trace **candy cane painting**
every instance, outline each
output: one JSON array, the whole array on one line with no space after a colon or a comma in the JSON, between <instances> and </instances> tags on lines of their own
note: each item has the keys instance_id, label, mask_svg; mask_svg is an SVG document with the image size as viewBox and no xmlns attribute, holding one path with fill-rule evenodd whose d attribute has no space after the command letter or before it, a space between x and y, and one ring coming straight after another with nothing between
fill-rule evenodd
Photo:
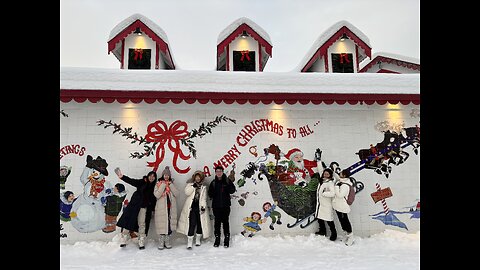
<instances>
[{"instance_id":1,"label":"candy cane painting","mask_svg":"<svg viewBox=\"0 0 480 270\"><path fill-rule=\"evenodd\" d=\"M383 210L384 215L382 217L382 212L376 213L378 214L371 215L373 218L381 221L385 224L407 229L408 230L407 226L396 217L394 212L391 212L385 200L387 198L392 196L393 195L390 190L389 188L383 189L381 189L379 183L375 183L377 191L371 194L372 198L373 199L375 203L379 201L381 201L382 202Z\"/></svg>"}]
</instances>

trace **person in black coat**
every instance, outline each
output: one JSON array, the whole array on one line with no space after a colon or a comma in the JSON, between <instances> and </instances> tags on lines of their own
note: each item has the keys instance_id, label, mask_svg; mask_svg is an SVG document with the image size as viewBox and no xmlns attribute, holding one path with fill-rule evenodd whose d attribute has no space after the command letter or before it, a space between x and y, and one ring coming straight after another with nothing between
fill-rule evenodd
<instances>
[{"instance_id":1,"label":"person in black coat","mask_svg":"<svg viewBox=\"0 0 480 270\"><path fill-rule=\"evenodd\" d=\"M222 166L217 166L215 169L215 178L211 182L209 186L208 193L209 196L212 200L212 208L214 216L214 234L215 236L214 247L218 247L220 243L220 228L223 223L224 239L224 247L229 247L230 230L229 229L229 220L231 201L230 195L237 191L233 183L234 179L234 175L231 177L227 177Z\"/></svg>"},{"instance_id":2,"label":"person in black coat","mask_svg":"<svg viewBox=\"0 0 480 270\"><path fill-rule=\"evenodd\" d=\"M125 247L129 236L129 231L135 231L139 233L139 249L145 249L145 239L148 232L153 209L155 209L156 199L153 192L157 179L157 175L155 171L151 171L141 179L133 179L125 175L121 172L120 168L116 168L114 171L121 180L137 188L137 189L132 195L130 201L124 210L122 215L117 222L117 226L122 228L121 231L121 247Z\"/></svg>"}]
</instances>

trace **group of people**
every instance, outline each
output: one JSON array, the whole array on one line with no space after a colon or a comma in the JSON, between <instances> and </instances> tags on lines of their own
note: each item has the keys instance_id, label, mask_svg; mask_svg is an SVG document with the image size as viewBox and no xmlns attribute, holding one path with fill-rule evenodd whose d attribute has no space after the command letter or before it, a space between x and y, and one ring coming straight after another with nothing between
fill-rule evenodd
<instances>
[{"instance_id":1,"label":"group of people","mask_svg":"<svg viewBox=\"0 0 480 270\"><path fill-rule=\"evenodd\" d=\"M353 184L349 177L351 173L347 170L342 170L338 176L334 174L333 169L327 168L322 171L320 182L317 188L317 198L315 216L317 219L319 226L319 231L315 233L318 235L326 236L326 228L325 221L328 225L330 230L330 240L334 242L337 238L337 233L334 222L334 212L335 212L341 225L341 227L345 234L345 238L344 241L346 245L351 245L354 240L351 223L348 218L348 214L351 210L345 198L346 198L349 192L350 188Z\"/></svg>"},{"instance_id":2,"label":"group of people","mask_svg":"<svg viewBox=\"0 0 480 270\"><path fill-rule=\"evenodd\" d=\"M187 236L187 249L191 249L195 238L195 245L200 247L202 238L210 238L210 217L207 199L212 199L212 208L214 217L214 232L215 240L213 245L217 248L220 244L221 228L223 224L224 242L224 247L229 247L230 237L229 219L231 202L230 197L236 190L232 178L225 175L223 167L219 166L215 167L215 177L208 186L205 182L205 174L201 171L196 171L187 182L184 192L187 197L180 215L177 221L177 199L179 192L175 185L168 166L167 165L158 179L155 171L151 171L140 179L133 179L123 174L119 167L114 170L118 177L123 181L137 188L123 212L116 225L121 228L120 246L125 247L129 239L138 235L138 244L140 249L145 249L145 244L153 211L155 228L159 238L158 249L172 248L171 237L172 233L176 231Z\"/></svg>"}]
</instances>

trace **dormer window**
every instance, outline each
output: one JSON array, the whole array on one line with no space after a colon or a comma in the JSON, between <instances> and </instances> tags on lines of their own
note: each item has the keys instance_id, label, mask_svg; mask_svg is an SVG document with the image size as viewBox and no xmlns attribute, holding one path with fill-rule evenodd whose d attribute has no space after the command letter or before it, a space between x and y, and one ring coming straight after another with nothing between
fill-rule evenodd
<instances>
[{"instance_id":1,"label":"dormer window","mask_svg":"<svg viewBox=\"0 0 480 270\"><path fill-rule=\"evenodd\" d=\"M332 72L335 73L354 73L354 68L353 64L354 64L353 58L353 54L351 53L333 53L331 54L332 64Z\"/></svg>"},{"instance_id":2,"label":"dormer window","mask_svg":"<svg viewBox=\"0 0 480 270\"><path fill-rule=\"evenodd\" d=\"M151 69L151 49L136 49L130 48L129 50L128 69Z\"/></svg>"},{"instance_id":3,"label":"dormer window","mask_svg":"<svg viewBox=\"0 0 480 270\"><path fill-rule=\"evenodd\" d=\"M241 50L243 51L233 51L233 71L256 71L255 68L255 51Z\"/></svg>"}]
</instances>

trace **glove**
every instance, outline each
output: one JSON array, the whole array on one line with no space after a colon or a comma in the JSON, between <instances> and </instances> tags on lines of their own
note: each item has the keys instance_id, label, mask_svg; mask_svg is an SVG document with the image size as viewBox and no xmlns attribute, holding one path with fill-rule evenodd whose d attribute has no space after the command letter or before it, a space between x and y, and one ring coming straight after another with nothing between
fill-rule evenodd
<instances>
[{"instance_id":1,"label":"glove","mask_svg":"<svg viewBox=\"0 0 480 270\"><path fill-rule=\"evenodd\" d=\"M205 209L202 205L201 209L201 213L204 213L205 211Z\"/></svg>"},{"instance_id":2,"label":"glove","mask_svg":"<svg viewBox=\"0 0 480 270\"><path fill-rule=\"evenodd\" d=\"M106 203L106 197L101 197L101 202L104 206Z\"/></svg>"},{"instance_id":3,"label":"glove","mask_svg":"<svg viewBox=\"0 0 480 270\"><path fill-rule=\"evenodd\" d=\"M119 177L123 176L123 175L119 167L118 167L114 169L114 171L117 175Z\"/></svg>"},{"instance_id":4,"label":"glove","mask_svg":"<svg viewBox=\"0 0 480 270\"><path fill-rule=\"evenodd\" d=\"M110 189L106 189L105 193L108 195L110 195L112 192L112 190Z\"/></svg>"},{"instance_id":5,"label":"glove","mask_svg":"<svg viewBox=\"0 0 480 270\"><path fill-rule=\"evenodd\" d=\"M320 161L321 159L322 151L318 148L317 147L315 154L315 159L316 161Z\"/></svg>"}]
</instances>

